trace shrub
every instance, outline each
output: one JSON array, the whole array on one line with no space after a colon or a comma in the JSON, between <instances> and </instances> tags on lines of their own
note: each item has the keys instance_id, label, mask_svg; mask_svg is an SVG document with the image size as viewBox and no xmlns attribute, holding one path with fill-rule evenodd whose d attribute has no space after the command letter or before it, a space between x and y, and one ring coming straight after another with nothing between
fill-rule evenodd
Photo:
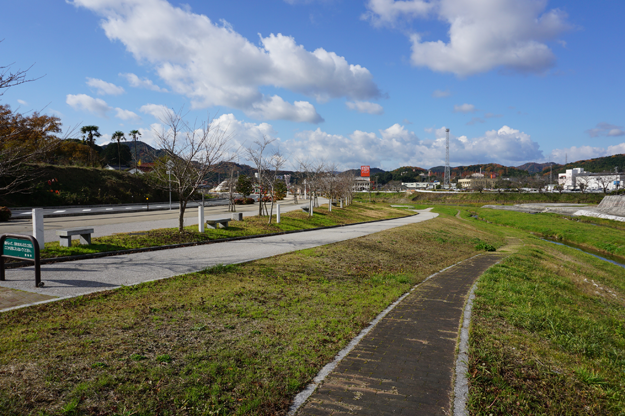
<instances>
[{"instance_id":1,"label":"shrub","mask_svg":"<svg viewBox=\"0 0 625 416\"><path fill-rule=\"evenodd\" d=\"M8 221L11 217L12 215L11 210L7 207L3 207L0 207L0 222L4 222Z\"/></svg>"},{"instance_id":2,"label":"shrub","mask_svg":"<svg viewBox=\"0 0 625 416\"><path fill-rule=\"evenodd\" d=\"M255 201L251 198L238 198L234 200L235 205L239 205L254 204Z\"/></svg>"},{"instance_id":3,"label":"shrub","mask_svg":"<svg viewBox=\"0 0 625 416\"><path fill-rule=\"evenodd\" d=\"M492 252L492 251L496 251L496 248L493 246L485 242L481 241L475 246L476 251L477 250L482 250Z\"/></svg>"}]
</instances>

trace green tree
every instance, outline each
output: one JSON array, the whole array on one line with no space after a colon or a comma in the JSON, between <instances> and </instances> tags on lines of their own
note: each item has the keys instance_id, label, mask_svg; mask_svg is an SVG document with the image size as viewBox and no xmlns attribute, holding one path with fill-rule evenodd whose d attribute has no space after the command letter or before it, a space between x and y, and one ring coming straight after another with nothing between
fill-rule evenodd
<instances>
[{"instance_id":1,"label":"green tree","mask_svg":"<svg viewBox=\"0 0 625 416\"><path fill-rule=\"evenodd\" d=\"M138 130L131 130L129 134L129 135L132 139L134 144L134 154L135 170L135 174L137 173L138 165L137 166L138 161L137 152L137 143L138 137L142 135L141 134Z\"/></svg>"},{"instance_id":2,"label":"green tree","mask_svg":"<svg viewBox=\"0 0 625 416\"><path fill-rule=\"evenodd\" d=\"M282 200L286 197L287 191L287 187L284 181L280 180L276 180L273 187L274 191L274 196L276 200Z\"/></svg>"},{"instance_id":3,"label":"green tree","mask_svg":"<svg viewBox=\"0 0 625 416\"><path fill-rule=\"evenodd\" d=\"M99 131L99 127L94 125L89 125L81 127L81 132L83 135L83 139L92 149L95 144L95 138L102 136ZM91 153L89 163L92 164Z\"/></svg>"},{"instance_id":4,"label":"green tree","mask_svg":"<svg viewBox=\"0 0 625 416\"><path fill-rule=\"evenodd\" d=\"M122 171L121 170L121 140L126 141L126 139L124 133L120 131L116 131L112 136L112 140L116 140L117 141L118 157L118 170Z\"/></svg>"},{"instance_id":5,"label":"green tree","mask_svg":"<svg viewBox=\"0 0 625 416\"><path fill-rule=\"evenodd\" d=\"M236 187L236 191L241 194L243 198L247 198L249 195L253 193L254 189L253 184L250 178L246 175L240 175L237 181Z\"/></svg>"},{"instance_id":6,"label":"green tree","mask_svg":"<svg viewBox=\"0 0 625 416\"><path fill-rule=\"evenodd\" d=\"M121 165L127 165L132 159L132 154L130 149L128 145L115 143L111 143L102 151L101 155L105 162L112 166L116 164Z\"/></svg>"}]
</instances>

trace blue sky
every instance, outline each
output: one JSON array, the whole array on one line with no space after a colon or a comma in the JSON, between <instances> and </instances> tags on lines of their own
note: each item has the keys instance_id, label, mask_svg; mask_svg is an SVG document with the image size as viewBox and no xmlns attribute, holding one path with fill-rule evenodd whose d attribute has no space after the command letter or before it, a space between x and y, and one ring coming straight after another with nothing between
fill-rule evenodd
<instances>
[{"instance_id":1,"label":"blue sky","mask_svg":"<svg viewBox=\"0 0 625 416\"><path fill-rule=\"evenodd\" d=\"M248 145L263 135L272 137L289 160L321 159L347 169L367 164L389 170L406 165L429 167L444 164L444 127L451 128L451 165L493 162L516 166L528 161L570 161L625 152L624 81L625 54L623 50L625 3L619 0L586 1L506 0L274 0L270 1L78 0L68 1L24 0L3 5L4 17L0 33L0 66L13 63L12 70L33 66L28 75L40 80L9 89L0 101L22 111L39 110L59 116L65 127L92 124L100 126L103 144L115 130L141 130L145 142L157 145L152 129L157 127L164 108L187 109L189 119L213 118L231 131L234 145Z\"/></svg>"}]
</instances>

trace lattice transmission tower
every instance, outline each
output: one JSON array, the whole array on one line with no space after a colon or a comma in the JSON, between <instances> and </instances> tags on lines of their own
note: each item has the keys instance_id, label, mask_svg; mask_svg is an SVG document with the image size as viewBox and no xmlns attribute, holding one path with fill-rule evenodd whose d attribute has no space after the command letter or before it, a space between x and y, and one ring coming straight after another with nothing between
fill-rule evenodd
<instances>
[{"instance_id":1,"label":"lattice transmission tower","mask_svg":"<svg viewBox=\"0 0 625 416\"><path fill-rule=\"evenodd\" d=\"M450 168L449 147L449 133L450 129L446 129L446 155L445 164L444 179L443 188L449 189L450 187Z\"/></svg>"}]
</instances>

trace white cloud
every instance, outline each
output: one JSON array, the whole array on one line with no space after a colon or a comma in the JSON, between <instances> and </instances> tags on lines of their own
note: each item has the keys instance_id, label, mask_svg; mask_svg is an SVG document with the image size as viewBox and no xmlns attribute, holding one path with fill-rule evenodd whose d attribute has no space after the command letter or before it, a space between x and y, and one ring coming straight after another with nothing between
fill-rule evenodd
<instances>
[{"instance_id":1,"label":"white cloud","mask_svg":"<svg viewBox=\"0 0 625 416\"><path fill-rule=\"evenodd\" d=\"M349 102L349 100L346 104L347 108L351 110L355 110L360 113L364 113L380 115L384 113L383 107L379 104L366 101L359 101Z\"/></svg>"},{"instance_id":2,"label":"white cloud","mask_svg":"<svg viewBox=\"0 0 625 416\"><path fill-rule=\"evenodd\" d=\"M22 105L28 106L28 103L26 101L19 99L18 98L17 102Z\"/></svg>"},{"instance_id":3,"label":"white cloud","mask_svg":"<svg viewBox=\"0 0 625 416\"><path fill-rule=\"evenodd\" d=\"M369 11L360 16L364 20L370 20L373 25L377 27L384 26L395 26L399 20L409 20L425 16L435 7L435 3L422 0L409 0L405 1L383 0L369 0L366 6Z\"/></svg>"},{"instance_id":4,"label":"white cloud","mask_svg":"<svg viewBox=\"0 0 625 416\"><path fill-rule=\"evenodd\" d=\"M271 97L266 97L261 101L254 102L246 112L249 116L257 119L282 120L287 120L297 122L302 122L319 123L325 121L317 112L314 106L308 102L304 101L296 101L292 104L288 103L279 96L275 95Z\"/></svg>"},{"instance_id":5,"label":"white cloud","mask_svg":"<svg viewBox=\"0 0 625 416\"><path fill-rule=\"evenodd\" d=\"M282 88L309 96L321 101L342 97L360 100L376 98L381 95L370 73L366 68L348 63L345 58L321 48L309 52L291 37L280 34L259 38L260 45L254 44L239 34L226 22L215 24L206 16L192 13L189 8L178 8L163 0L129 0L121 1L87 0L73 0L74 5L92 10L103 17L101 25L110 40L119 40L138 61L152 64L160 78L175 92L191 98L193 107L200 108L219 105L242 110L252 117L271 117L310 122L318 122L321 118L310 103L299 102L287 105L281 97L265 97L259 90L264 86Z\"/></svg>"},{"instance_id":6,"label":"white cloud","mask_svg":"<svg viewBox=\"0 0 625 416\"><path fill-rule=\"evenodd\" d=\"M555 41L563 33L571 29L566 13L558 9L546 10L547 0L490 0L410 0L404 1L382 0L370 0L367 4L368 12L365 16L375 26L384 25L394 27L400 22L423 18L435 18L449 25L448 42L442 40L428 41L423 40L423 35L416 33L410 35L412 46L411 63L416 66L426 67L439 72L450 72L462 77L488 71L498 67L521 72L543 72L554 65L556 58L546 42Z\"/></svg>"},{"instance_id":7,"label":"white cloud","mask_svg":"<svg viewBox=\"0 0 625 416\"><path fill-rule=\"evenodd\" d=\"M442 98L451 96L451 92L448 90L443 91L441 90L435 90L432 95L432 97L437 98Z\"/></svg>"},{"instance_id":8,"label":"white cloud","mask_svg":"<svg viewBox=\"0 0 625 416\"><path fill-rule=\"evenodd\" d=\"M106 113L112 109L104 100L98 98L94 98L89 96L85 94L80 94L76 95L68 94L66 98L66 103L76 110L86 111L101 117L106 117Z\"/></svg>"},{"instance_id":9,"label":"white cloud","mask_svg":"<svg viewBox=\"0 0 625 416\"><path fill-rule=\"evenodd\" d=\"M574 146L568 148L556 149L552 150L547 160L563 164L564 164L567 159L569 162L574 161L583 160L619 154L625 154L625 142L605 148L601 147L583 146L578 147Z\"/></svg>"},{"instance_id":10,"label":"white cloud","mask_svg":"<svg viewBox=\"0 0 625 416\"><path fill-rule=\"evenodd\" d=\"M150 80L146 78L141 79L136 75L132 73L121 73L118 75L125 77L129 83L132 87L149 89L150 90L160 92L168 92L167 89L160 87L156 85Z\"/></svg>"},{"instance_id":11,"label":"white cloud","mask_svg":"<svg viewBox=\"0 0 625 416\"><path fill-rule=\"evenodd\" d=\"M96 89L99 95L119 95L124 93L125 91L123 88L99 79L96 79L87 77L87 85Z\"/></svg>"},{"instance_id":12,"label":"white cloud","mask_svg":"<svg viewBox=\"0 0 625 416\"><path fill-rule=\"evenodd\" d=\"M601 136L614 137L625 136L625 132L622 126L618 126L610 124L605 122L602 122L597 124L595 128L587 130L586 131L592 138Z\"/></svg>"},{"instance_id":13,"label":"white cloud","mask_svg":"<svg viewBox=\"0 0 625 416\"><path fill-rule=\"evenodd\" d=\"M357 130L348 135L331 134L320 129L299 132L291 139L280 139L270 124L264 123L257 124L239 121L231 114L224 114L216 120L222 128L227 128L232 140L233 147L250 144L264 136L276 138L275 146L280 148L292 164L297 160L316 159L338 164L341 169L353 168L365 164L377 167L385 166L391 168L407 165L426 167L442 165L445 159L445 128L425 130L435 133L435 140L422 139L402 125L396 124L376 132L368 132ZM490 161L510 165L516 165L529 161L544 160L543 154L536 142L527 134L504 125L501 129L488 131L481 137L472 138L450 135L450 149L452 165L462 165Z\"/></svg>"},{"instance_id":14,"label":"white cloud","mask_svg":"<svg viewBox=\"0 0 625 416\"><path fill-rule=\"evenodd\" d=\"M136 122L140 122L142 118L135 113L129 110L125 110L120 108L115 108L117 114L114 116L123 120L128 120Z\"/></svg>"},{"instance_id":15,"label":"white cloud","mask_svg":"<svg viewBox=\"0 0 625 416\"><path fill-rule=\"evenodd\" d=\"M151 115L158 120L161 120L166 117L166 115L173 111L173 110L163 105L151 104L146 104L141 107L140 110L143 113Z\"/></svg>"},{"instance_id":16,"label":"white cloud","mask_svg":"<svg viewBox=\"0 0 625 416\"><path fill-rule=\"evenodd\" d=\"M464 113L464 114L477 112L478 110L473 104L469 104L465 103L466 104L458 105L454 105L454 109L453 111L457 113Z\"/></svg>"}]
</instances>

